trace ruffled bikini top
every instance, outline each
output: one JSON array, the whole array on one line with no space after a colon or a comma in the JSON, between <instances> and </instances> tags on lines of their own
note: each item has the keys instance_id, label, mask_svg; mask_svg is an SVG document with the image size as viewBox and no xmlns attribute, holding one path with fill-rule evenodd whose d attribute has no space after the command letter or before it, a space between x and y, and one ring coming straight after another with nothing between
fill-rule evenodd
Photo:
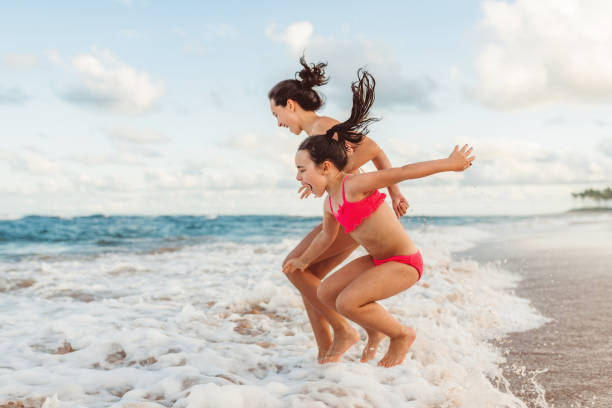
<instances>
[{"instance_id":1,"label":"ruffled bikini top","mask_svg":"<svg viewBox=\"0 0 612 408\"><path fill-rule=\"evenodd\" d=\"M334 213L331 201L331 197L328 195L329 199L330 209L332 213L340 224L344 227L346 233L350 232L356 228L367 218L383 203L387 195L376 190L373 193L359 201L355 202L347 202L345 195L345 177L342 183L342 196L343 202L339 207L337 213Z\"/></svg>"}]
</instances>

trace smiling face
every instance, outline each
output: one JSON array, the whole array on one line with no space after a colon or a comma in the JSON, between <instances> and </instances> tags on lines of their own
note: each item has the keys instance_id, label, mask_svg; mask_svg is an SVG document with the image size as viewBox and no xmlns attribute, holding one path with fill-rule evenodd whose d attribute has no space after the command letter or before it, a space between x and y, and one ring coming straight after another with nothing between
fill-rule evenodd
<instances>
[{"instance_id":1,"label":"smiling face","mask_svg":"<svg viewBox=\"0 0 612 408\"><path fill-rule=\"evenodd\" d=\"M270 107L273 115L277 118L278 126L287 128L293 133L297 135L301 133L302 130L299 124L297 115L295 112L296 104L297 103L289 99L285 106L276 105L275 101L272 99L270 99Z\"/></svg>"},{"instance_id":2,"label":"smiling face","mask_svg":"<svg viewBox=\"0 0 612 408\"><path fill-rule=\"evenodd\" d=\"M296 179L303 185L308 185L315 196L320 197L326 192L328 181L326 174L327 173L326 169L330 166L329 162L325 162L317 166L311 158L307 150L298 150L295 157L295 161L297 169L297 174Z\"/></svg>"}]
</instances>

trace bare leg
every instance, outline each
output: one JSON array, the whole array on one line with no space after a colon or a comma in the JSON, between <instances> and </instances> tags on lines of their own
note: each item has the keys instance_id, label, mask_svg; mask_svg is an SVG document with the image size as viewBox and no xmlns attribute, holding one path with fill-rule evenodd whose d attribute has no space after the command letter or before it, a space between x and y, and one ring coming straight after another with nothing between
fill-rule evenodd
<instances>
[{"instance_id":1,"label":"bare leg","mask_svg":"<svg viewBox=\"0 0 612 408\"><path fill-rule=\"evenodd\" d=\"M366 362L372 359L376 354L378 347L380 343L386 336L382 333L376 330L368 328L365 328L368 336L367 343L362 352L361 362Z\"/></svg>"},{"instance_id":2,"label":"bare leg","mask_svg":"<svg viewBox=\"0 0 612 408\"><path fill-rule=\"evenodd\" d=\"M320 302L316 294L322 278L326 276L331 270L350 255L357 245L347 234L339 233L336 240L327 251L320 256L307 270L293 273L290 280L301 293L319 350L318 357L319 363L327 353L334 337L338 339L358 335L345 318L340 315L332 308L327 307ZM301 255L306 249L321 229L320 225L314 228L287 257L284 263L288 260ZM334 333L333 338L330 330L330 325L333 329Z\"/></svg>"},{"instance_id":3,"label":"bare leg","mask_svg":"<svg viewBox=\"0 0 612 408\"><path fill-rule=\"evenodd\" d=\"M327 307L336 309L336 299L342 290L361 274L374 266L370 256L368 255L356 259L352 261L328 278L325 283L320 286L318 292L318 297ZM364 362L369 360L374 357L379 343L386 336L373 328L362 325L368 334L368 339L366 347L363 351L361 361ZM338 337L334 341L322 363L339 361L343 353L355 342L353 337L344 338Z\"/></svg>"},{"instance_id":4,"label":"bare leg","mask_svg":"<svg viewBox=\"0 0 612 408\"><path fill-rule=\"evenodd\" d=\"M319 314L333 329L333 341L330 350L339 342L343 345L348 342L354 344L359 338L359 334L350 324L347 320L333 309L324 305L317 297L317 291L322 281L316 275L309 270L295 272L290 276L290 280L303 296L303 298L307 300L306 307L312 306L315 312ZM312 328L316 335L317 331L321 329L318 325ZM323 354L321 348L319 354ZM320 362L325 362L323 358ZM315 323L320 323L320 320Z\"/></svg>"},{"instance_id":5,"label":"bare leg","mask_svg":"<svg viewBox=\"0 0 612 408\"><path fill-rule=\"evenodd\" d=\"M317 360L320 361L325 357L332 343L333 338L329 323L325 319L322 314L318 313L313 305L303 296L302 297L305 307L318 347L318 353Z\"/></svg>"},{"instance_id":6,"label":"bare leg","mask_svg":"<svg viewBox=\"0 0 612 408\"><path fill-rule=\"evenodd\" d=\"M412 286L418 280L418 273L413 267L395 262L389 262L382 265L364 270L360 274L355 272L356 268L342 268L322 284L319 291L320 296L326 297L326 303L333 301L335 295L335 303L337 311L365 328L370 328L389 336L391 340L388 351L378 365L389 367L401 363L413 342L416 336L415 331L411 328L402 325L380 305L376 301L390 297ZM361 261L361 265L366 265L367 261Z\"/></svg>"}]
</instances>

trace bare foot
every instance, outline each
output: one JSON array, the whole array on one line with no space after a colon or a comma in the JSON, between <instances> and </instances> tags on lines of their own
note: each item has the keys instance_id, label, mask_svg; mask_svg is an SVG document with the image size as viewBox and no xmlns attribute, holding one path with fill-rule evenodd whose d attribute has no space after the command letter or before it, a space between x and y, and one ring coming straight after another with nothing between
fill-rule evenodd
<instances>
[{"instance_id":1,"label":"bare foot","mask_svg":"<svg viewBox=\"0 0 612 408\"><path fill-rule=\"evenodd\" d=\"M328 352L330 347L330 345L327 345L327 347L323 347L319 346L318 356L317 359L319 363L321 363L323 359L324 359Z\"/></svg>"},{"instance_id":2,"label":"bare foot","mask_svg":"<svg viewBox=\"0 0 612 408\"><path fill-rule=\"evenodd\" d=\"M359 333L353 328L349 326L349 328L335 332L332 344L325 357L318 362L322 364L330 362L338 362L343 354L354 344L360 339Z\"/></svg>"},{"instance_id":3,"label":"bare foot","mask_svg":"<svg viewBox=\"0 0 612 408\"><path fill-rule=\"evenodd\" d=\"M409 327L404 327L401 335L391 338L389 348L384 357L379 361L378 365L386 367L394 366L402 363L410 347L416 338L416 334L415 330Z\"/></svg>"},{"instance_id":4,"label":"bare foot","mask_svg":"<svg viewBox=\"0 0 612 408\"><path fill-rule=\"evenodd\" d=\"M368 335L368 340L366 345L362 353L361 362L366 362L372 359L375 355L379 344L386 336L382 333L378 331L374 330L366 330Z\"/></svg>"}]
</instances>

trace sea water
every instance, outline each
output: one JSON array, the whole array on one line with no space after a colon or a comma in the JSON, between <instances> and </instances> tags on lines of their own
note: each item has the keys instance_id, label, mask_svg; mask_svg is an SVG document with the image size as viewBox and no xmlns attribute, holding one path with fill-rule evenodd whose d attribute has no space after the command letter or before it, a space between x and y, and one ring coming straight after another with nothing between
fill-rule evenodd
<instances>
[{"instance_id":1,"label":"sea water","mask_svg":"<svg viewBox=\"0 0 612 408\"><path fill-rule=\"evenodd\" d=\"M485 264L454 258L453 253L517 230L534 229L569 221L564 217L404 217L403 224L423 254L425 265L423 278L409 290L381 302L399 321L416 329L417 337L403 364L388 369L376 366L389 344L384 340L374 361L359 363L363 340L349 350L340 363L320 365L316 362L317 350L300 295L281 272L282 259L321 219L283 216L208 216L120 217L100 215L74 218L34 217L0 220L0 404L10 401L45 407L299 407L526 407L525 403L507 391L501 368L506 358L494 344L508 333L540 327L547 320L526 300L513 293L520 277L505 270L503 260ZM366 254L360 248L348 260Z\"/></svg>"}]
</instances>

